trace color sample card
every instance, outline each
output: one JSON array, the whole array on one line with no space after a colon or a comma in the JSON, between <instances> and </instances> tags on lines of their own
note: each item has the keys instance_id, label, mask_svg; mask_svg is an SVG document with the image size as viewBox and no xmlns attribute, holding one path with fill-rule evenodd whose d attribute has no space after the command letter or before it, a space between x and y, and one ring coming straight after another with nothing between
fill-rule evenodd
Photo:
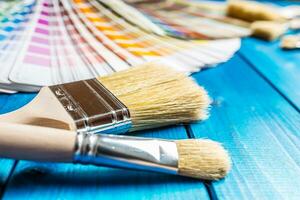
<instances>
[{"instance_id":1,"label":"color sample card","mask_svg":"<svg viewBox=\"0 0 300 200\"><path fill-rule=\"evenodd\" d=\"M189 73L199 71L201 68L211 66L229 59L239 47L240 43L239 38L208 40L204 37L200 40L178 39L178 36L160 34L166 30L160 29L161 25L185 37L183 28L176 30L167 23L162 23L163 18L179 16L186 17L179 13L168 13L160 11L149 16L150 11L144 14L135 8L123 2L114 3L106 0L33 0L0 2L0 62L3 63L0 75L0 92L10 93L20 91L29 92L38 90L43 86L58 84L104 76L147 62L154 62L168 65L182 71ZM192 19L207 32L212 31L205 24L208 19L201 19L198 15L198 20L203 22L196 22L197 16ZM154 17L159 12L160 17ZM224 26L223 31L229 28ZM130 16L125 15L130 11ZM159 26L154 24L155 20ZM215 25L219 27L220 23Z\"/></svg>"},{"instance_id":2,"label":"color sample card","mask_svg":"<svg viewBox=\"0 0 300 200\"><path fill-rule=\"evenodd\" d=\"M2 22L0 26L2 30L1 36L0 45L0 62L2 63L1 67L0 80L0 84L1 88L7 89L11 89L11 82L8 78L13 65L14 64L19 53L21 47L24 43L23 40L26 34L26 28L29 23L30 19L31 18L35 8L35 1L18 1L14 8L4 15L6 16L2 18Z\"/></svg>"},{"instance_id":3,"label":"color sample card","mask_svg":"<svg viewBox=\"0 0 300 200\"><path fill-rule=\"evenodd\" d=\"M203 2L201 1L197 2L185 1L179 2L175 1L171 3L164 1L159 2L155 1L148 1L144 3L132 4L135 6L147 16L151 21L162 29L168 35L179 38L186 39L216 39L231 38L248 36L252 33L249 28L230 23L231 19L225 16L225 4L220 8L220 2Z\"/></svg>"}]
</instances>

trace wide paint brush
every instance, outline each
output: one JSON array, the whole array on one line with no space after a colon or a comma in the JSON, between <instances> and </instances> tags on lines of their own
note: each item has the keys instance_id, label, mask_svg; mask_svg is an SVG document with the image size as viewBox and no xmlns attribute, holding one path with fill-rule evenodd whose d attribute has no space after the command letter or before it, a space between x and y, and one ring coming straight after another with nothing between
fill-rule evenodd
<instances>
[{"instance_id":1,"label":"wide paint brush","mask_svg":"<svg viewBox=\"0 0 300 200\"><path fill-rule=\"evenodd\" d=\"M181 123L187 123L193 121L206 119L210 100L205 90L193 81L193 79L169 67L149 63L138 67L134 67L126 71L115 73L110 76L42 88L40 92L34 100L24 107L16 111L0 116L0 121L35 125L66 129L79 132L84 131L91 133L120 133Z\"/></svg>"},{"instance_id":2,"label":"wide paint brush","mask_svg":"<svg viewBox=\"0 0 300 200\"><path fill-rule=\"evenodd\" d=\"M230 159L226 151L219 143L208 140L198 139L176 140L167 140L125 136L102 134L91 134L84 132L69 131L60 129L40 127L39 126L4 123L0 123L0 156L8 158L27 160L53 162L66 162L97 165L159 172L178 175L207 180L214 180L222 178L229 172L231 163Z\"/></svg>"}]
</instances>

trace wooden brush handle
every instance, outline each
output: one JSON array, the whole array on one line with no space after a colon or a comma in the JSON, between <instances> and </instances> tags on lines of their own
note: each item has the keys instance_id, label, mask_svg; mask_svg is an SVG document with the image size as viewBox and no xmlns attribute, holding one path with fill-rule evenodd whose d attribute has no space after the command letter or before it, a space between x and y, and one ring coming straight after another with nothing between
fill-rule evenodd
<instances>
[{"instance_id":1,"label":"wooden brush handle","mask_svg":"<svg viewBox=\"0 0 300 200\"><path fill-rule=\"evenodd\" d=\"M26 124L55 128L70 130L76 130L75 125L71 116L67 113L65 109L58 100L48 87L43 87L39 93L30 103L19 109L12 112L0 115L0 122Z\"/></svg>"},{"instance_id":2,"label":"wooden brush handle","mask_svg":"<svg viewBox=\"0 0 300 200\"><path fill-rule=\"evenodd\" d=\"M73 157L73 153L76 137L76 133L71 131L28 125L8 123L0 123L0 157L10 158L15 159L28 160L52 162L72 162Z\"/></svg>"}]
</instances>

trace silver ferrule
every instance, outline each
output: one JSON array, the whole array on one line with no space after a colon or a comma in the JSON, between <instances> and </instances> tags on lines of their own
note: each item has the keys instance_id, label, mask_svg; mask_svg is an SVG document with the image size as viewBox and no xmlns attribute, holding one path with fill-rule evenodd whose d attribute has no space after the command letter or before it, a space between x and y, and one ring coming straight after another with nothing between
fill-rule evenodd
<instances>
[{"instance_id":1,"label":"silver ferrule","mask_svg":"<svg viewBox=\"0 0 300 200\"><path fill-rule=\"evenodd\" d=\"M175 141L145 138L102 134L91 134L84 132L80 133L78 133L74 155L74 162L76 163L97 165L131 169L136 169L143 170L160 172L164 173L177 174L178 168L178 153Z\"/></svg>"}]
</instances>

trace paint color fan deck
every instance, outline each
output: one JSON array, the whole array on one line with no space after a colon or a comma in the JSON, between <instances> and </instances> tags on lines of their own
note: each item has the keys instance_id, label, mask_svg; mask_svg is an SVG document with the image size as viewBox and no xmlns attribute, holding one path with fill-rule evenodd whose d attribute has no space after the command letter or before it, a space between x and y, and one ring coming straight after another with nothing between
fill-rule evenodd
<instances>
[{"instance_id":1,"label":"paint color fan deck","mask_svg":"<svg viewBox=\"0 0 300 200\"><path fill-rule=\"evenodd\" d=\"M181 71L192 73L198 71L204 67L213 66L218 63L227 61L240 47L240 38L207 40L204 38L200 40L179 38L164 34L165 31L146 15L135 8L119 0L108 1L104 0L30 0L16 1L0 1L0 61L1 65L0 76L0 92L9 93L20 91L27 92L38 91L42 86L58 84L102 76L147 62L155 62L169 65ZM125 15L136 17L135 24ZM145 23L152 31L144 27Z\"/></svg>"}]
</instances>

